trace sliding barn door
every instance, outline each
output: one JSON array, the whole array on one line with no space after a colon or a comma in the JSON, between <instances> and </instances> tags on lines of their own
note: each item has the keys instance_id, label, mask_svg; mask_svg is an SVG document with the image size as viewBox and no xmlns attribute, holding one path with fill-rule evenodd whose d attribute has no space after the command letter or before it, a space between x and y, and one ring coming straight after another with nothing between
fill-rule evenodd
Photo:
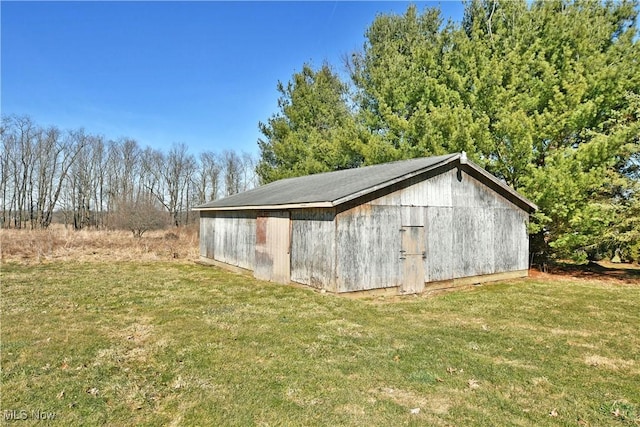
<instances>
[{"instance_id":1,"label":"sliding barn door","mask_svg":"<svg viewBox=\"0 0 640 427\"><path fill-rule=\"evenodd\" d=\"M282 283L288 283L290 279L290 219L288 211L267 211L258 215L256 222L256 252L255 257L256 265L254 273L255 277L259 279L264 280Z\"/></svg>"}]
</instances>

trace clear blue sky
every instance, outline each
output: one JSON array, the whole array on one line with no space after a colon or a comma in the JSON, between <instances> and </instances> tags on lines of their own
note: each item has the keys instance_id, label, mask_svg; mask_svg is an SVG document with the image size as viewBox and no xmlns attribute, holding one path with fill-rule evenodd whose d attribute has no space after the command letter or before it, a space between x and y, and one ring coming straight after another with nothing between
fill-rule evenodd
<instances>
[{"instance_id":1,"label":"clear blue sky","mask_svg":"<svg viewBox=\"0 0 640 427\"><path fill-rule=\"evenodd\" d=\"M1 114L30 115L40 126L56 125L64 129L85 129L112 139L126 136L137 140L141 145L167 150L174 142L185 143L194 154L207 150L220 151L230 149L257 154L258 124L277 112L277 81L287 82L307 62L317 67L327 60L339 74L344 72L340 56L362 48L365 32L378 13L403 13L410 2L38 2L1 2ZM461 19L463 7L459 2L414 2L420 11L427 7L439 7L444 18Z\"/></svg>"}]
</instances>

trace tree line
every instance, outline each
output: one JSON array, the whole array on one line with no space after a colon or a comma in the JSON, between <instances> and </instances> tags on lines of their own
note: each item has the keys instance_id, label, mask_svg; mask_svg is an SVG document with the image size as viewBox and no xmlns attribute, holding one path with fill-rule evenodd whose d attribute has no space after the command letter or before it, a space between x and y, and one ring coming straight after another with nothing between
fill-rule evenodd
<instances>
[{"instance_id":1,"label":"tree line","mask_svg":"<svg viewBox=\"0 0 640 427\"><path fill-rule=\"evenodd\" d=\"M258 174L263 183L286 177L343 169L402 159L466 151L470 158L536 203L539 207L530 222L531 250L541 260L571 257L582 261L604 257L640 258L640 48L637 23L638 0L614 2L553 0L473 0L466 3L462 22L443 21L437 8L418 9L411 5L404 14L378 15L366 30L363 48L343 57L346 76L342 78L328 62L317 68L307 63L286 83L278 82L278 111L260 126Z\"/></svg>"},{"instance_id":2,"label":"tree line","mask_svg":"<svg viewBox=\"0 0 640 427\"><path fill-rule=\"evenodd\" d=\"M0 131L0 195L2 202L0 224L1 228L48 228L55 218L74 229L92 228L120 228L129 229L139 236L148 229L166 225L183 226L198 217L190 210L195 206L220 197L234 194L256 186L255 160L251 155L228 150L220 153L205 151L196 156L189 153L186 144L175 144L166 152L148 147L142 147L134 139L126 138L111 140L99 135L88 133L84 129L62 130L55 126L41 126L27 116L3 116Z\"/></svg>"}]
</instances>

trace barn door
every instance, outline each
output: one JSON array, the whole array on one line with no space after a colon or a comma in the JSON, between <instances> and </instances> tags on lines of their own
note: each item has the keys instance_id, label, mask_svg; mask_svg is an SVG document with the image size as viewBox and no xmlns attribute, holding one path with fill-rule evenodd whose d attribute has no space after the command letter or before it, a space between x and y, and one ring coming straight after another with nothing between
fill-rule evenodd
<instances>
[{"instance_id":1,"label":"barn door","mask_svg":"<svg viewBox=\"0 0 640 427\"><path fill-rule=\"evenodd\" d=\"M424 227L420 226L404 226L400 230L401 234L402 248L400 252L400 257L402 264L402 269L403 279L400 289L401 293L419 293L424 290L425 272L424 264L426 255L425 248L425 236Z\"/></svg>"},{"instance_id":2,"label":"barn door","mask_svg":"<svg viewBox=\"0 0 640 427\"><path fill-rule=\"evenodd\" d=\"M257 216L256 221L256 240L255 267L254 276L259 279L283 283L288 283L290 280L290 220L288 211L269 211Z\"/></svg>"}]
</instances>

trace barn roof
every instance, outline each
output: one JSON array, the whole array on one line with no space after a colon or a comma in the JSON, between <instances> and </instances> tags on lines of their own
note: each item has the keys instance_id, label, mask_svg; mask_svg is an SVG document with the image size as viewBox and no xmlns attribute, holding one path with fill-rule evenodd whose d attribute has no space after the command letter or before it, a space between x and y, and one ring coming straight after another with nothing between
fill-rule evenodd
<instances>
[{"instance_id":1,"label":"barn roof","mask_svg":"<svg viewBox=\"0 0 640 427\"><path fill-rule=\"evenodd\" d=\"M257 188L198 206L194 210L256 210L325 207L333 207L445 165L457 162L466 164L493 183L493 187L517 199L519 205L523 205L530 210L538 209L535 205L480 167L468 161L464 152L446 155L420 158L317 174L279 180Z\"/></svg>"}]
</instances>

